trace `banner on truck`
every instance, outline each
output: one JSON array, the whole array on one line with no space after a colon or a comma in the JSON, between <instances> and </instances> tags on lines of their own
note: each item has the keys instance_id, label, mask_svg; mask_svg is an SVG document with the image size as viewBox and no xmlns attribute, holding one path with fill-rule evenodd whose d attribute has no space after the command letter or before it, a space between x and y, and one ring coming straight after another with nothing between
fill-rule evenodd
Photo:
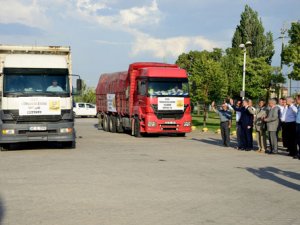
<instances>
[{"instance_id":1,"label":"banner on truck","mask_svg":"<svg viewBox=\"0 0 300 225\"><path fill-rule=\"evenodd\" d=\"M110 112L117 112L116 107L115 94L107 94L107 110Z\"/></svg>"},{"instance_id":2,"label":"banner on truck","mask_svg":"<svg viewBox=\"0 0 300 225\"><path fill-rule=\"evenodd\" d=\"M159 97L158 100L158 110L184 110L184 98L178 97Z\"/></svg>"},{"instance_id":3,"label":"banner on truck","mask_svg":"<svg viewBox=\"0 0 300 225\"><path fill-rule=\"evenodd\" d=\"M19 100L19 115L23 116L38 115L61 115L60 98L54 97L20 97Z\"/></svg>"}]
</instances>

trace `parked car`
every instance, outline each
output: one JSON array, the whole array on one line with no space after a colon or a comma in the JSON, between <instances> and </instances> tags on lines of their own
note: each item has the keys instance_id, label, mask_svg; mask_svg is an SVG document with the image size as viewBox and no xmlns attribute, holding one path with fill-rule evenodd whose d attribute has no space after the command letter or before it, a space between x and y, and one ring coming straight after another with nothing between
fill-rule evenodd
<instances>
[{"instance_id":1,"label":"parked car","mask_svg":"<svg viewBox=\"0 0 300 225\"><path fill-rule=\"evenodd\" d=\"M96 106L94 104L88 103L84 103L80 102L78 103L74 103L73 112L75 117L96 117L97 115Z\"/></svg>"}]
</instances>

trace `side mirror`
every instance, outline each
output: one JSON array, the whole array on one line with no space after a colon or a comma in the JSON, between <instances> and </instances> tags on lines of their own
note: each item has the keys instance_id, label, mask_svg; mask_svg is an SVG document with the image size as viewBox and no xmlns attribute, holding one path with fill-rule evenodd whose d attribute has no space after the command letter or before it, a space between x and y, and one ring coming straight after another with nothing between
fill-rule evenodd
<instances>
[{"instance_id":1,"label":"side mirror","mask_svg":"<svg viewBox=\"0 0 300 225\"><path fill-rule=\"evenodd\" d=\"M76 84L76 88L79 93L82 89L82 82L83 84L82 79L77 79Z\"/></svg>"}]
</instances>

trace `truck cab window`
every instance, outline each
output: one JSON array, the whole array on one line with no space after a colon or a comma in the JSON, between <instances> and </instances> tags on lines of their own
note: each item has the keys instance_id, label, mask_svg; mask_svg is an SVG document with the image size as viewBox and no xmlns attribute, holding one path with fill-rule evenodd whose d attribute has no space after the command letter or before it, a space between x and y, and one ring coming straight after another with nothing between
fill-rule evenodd
<instances>
[{"instance_id":1,"label":"truck cab window","mask_svg":"<svg viewBox=\"0 0 300 225\"><path fill-rule=\"evenodd\" d=\"M149 80L148 89L148 95L151 96L188 96L189 94L189 87L187 79L151 79Z\"/></svg>"},{"instance_id":2,"label":"truck cab window","mask_svg":"<svg viewBox=\"0 0 300 225\"><path fill-rule=\"evenodd\" d=\"M78 104L78 107L81 108L85 108L85 104Z\"/></svg>"},{"instance_id":3,"label":"truck cab window","mask_svg":"<svg viewBox=\"0 0 300 225\"><path fill-rule=\"evenodd\" d=\"M4 91L4 95L16 96L33 95L51 96L55 95L60 96L69 96L68 70L64 69L55 69L51 70L43 69L30 69L14 68L4 69L4 85L3 89Z\"/></svg>"}]
</instances>

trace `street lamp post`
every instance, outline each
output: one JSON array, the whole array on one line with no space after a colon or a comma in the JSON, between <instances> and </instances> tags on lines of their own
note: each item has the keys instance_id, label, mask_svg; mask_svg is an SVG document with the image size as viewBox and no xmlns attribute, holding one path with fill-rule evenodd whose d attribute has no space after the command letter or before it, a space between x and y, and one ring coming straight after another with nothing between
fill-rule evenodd
<instances>
[{"instance_id":1,"label":"street lamp post","mask_svg":"<svg viewBox=\"0 0 300 225\"><path fill-rule=\"evenodd\" d=\"M242 86L242 90L240 94L243 99L245 98L245 81L246 65L246 59L247 47L251 46L253 44L249 41L248 41L244 44L240 44L239 46L243 51L244 55L243 68L243 73Z\"/></svg>"}]
</instances>

